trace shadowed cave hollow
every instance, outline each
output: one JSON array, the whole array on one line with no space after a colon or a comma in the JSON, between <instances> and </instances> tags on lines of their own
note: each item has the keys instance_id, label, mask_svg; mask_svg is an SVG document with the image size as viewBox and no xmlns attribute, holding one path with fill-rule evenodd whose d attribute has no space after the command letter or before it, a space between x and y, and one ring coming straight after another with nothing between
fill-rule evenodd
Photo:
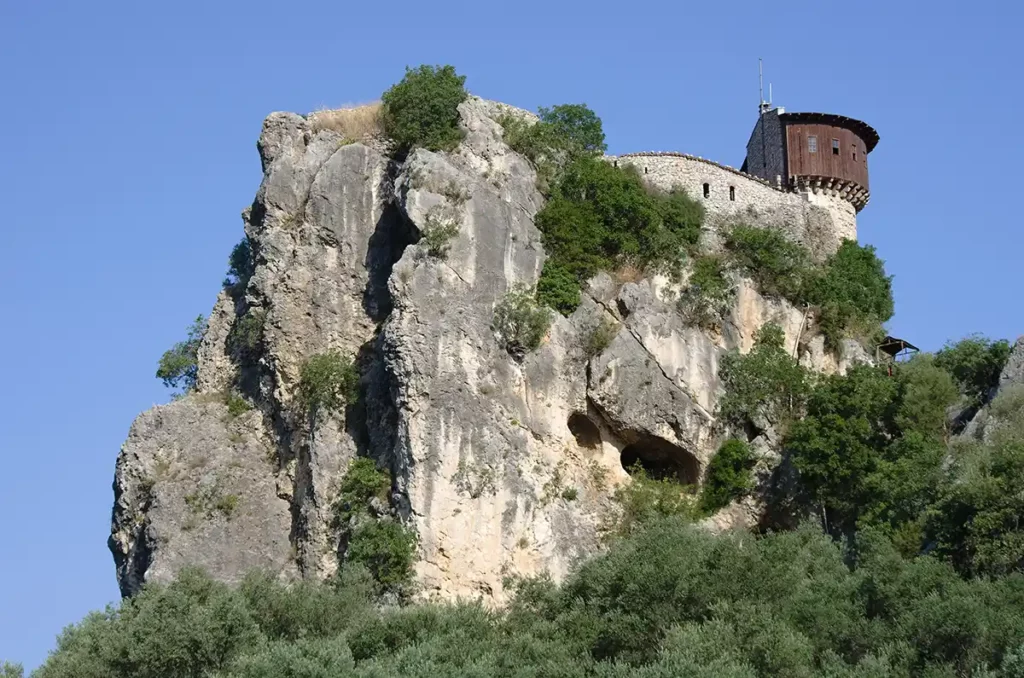
<instances>
[{"instance_id":1,"label":"shadowed cave hollow","mask_svg":"<svg viewBox=\"0 0 1024 678\"><path fill-rule=\"evenodd\" d=\"M656 436L645 436L628 445L621 451L621 463L626 472L632 474L632 469L638 462L649 477L656 479L668 479L684 485L697 485L700 475L699 464L694 456L681 447Z\"/></svg>"}]
</instances>

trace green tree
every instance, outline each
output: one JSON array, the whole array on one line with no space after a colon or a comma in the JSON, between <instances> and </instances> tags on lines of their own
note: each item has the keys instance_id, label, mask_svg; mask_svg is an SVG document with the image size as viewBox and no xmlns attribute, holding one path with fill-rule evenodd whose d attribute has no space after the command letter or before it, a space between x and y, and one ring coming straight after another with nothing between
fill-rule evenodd
<instances>
[{"instance_id":1,"label":"green tree","mask_svg":"<svg viewBox=\"0 0 1024 678\"><path fill-rule=\"evenodd\" d=\"M809 283L807 297L810 302L819 308L818 322L829 346L837 346L841 339L851 334L861 334L873 338L881 333L881 324L892 317L894 310L891 286L891 276L885 276L884 262L877 257L873 246L859 246L855 241L845 240L836 253L829 258L823 271Z\"/></svg>"},{"instance_id":2,"label":"green tree","mask_svg":"<svg viewBox=\"0 0 1024 678\"><path fill-rule=\"evenodd\" d=\"M459 76L451 65L437 66L422 65L414 69L407 68L402 80L382 94L382 121L385 134L394 141L396 153L403 155L418 146L434 151L452 150L461 140L458 107L468 96L464 86L466 76Z\"/></svg>"},{"instance_id":3,"label":"green tree","mask_svg":"<svg viewBox=\"0 0 1024 678\"><path fill-rule=\"evenodd\" d=\"M389 520L369 520L356 527L351 536L346 554L348 561L365 567L370 573L383 591L401 590L410 585L412 580L417 541L415 532L395 521Z\"/></svg>"},{"instance_id":4,"label":"green tree","mask_svg":"<svg viewBox=\"0 0 1024 678\"><path fill-rule=\"evenodd\" d=\"M1020 518L1024 513L1024 385L1004 389L991 404L989 430L984 441L962 440L953 446L951 462L943 475L938 491L939 498L929 510L928 532L937 544L937 550L946 557L965 575L1001 575L1024 569L1024 528Z\"/></svg>"},{"instance_id":5,"label":"green tree","mask_svg":"<svg viewBox=\"0 0 1024 678\"><path fill-rule=\"evenodd\" d=\"M798 305L804 303L805 289L811 270L809 257L805 248L791 241L776 229L758 228L739 225L732 228L726 235L725 245L734 261L752 278L763 293L783 297Z\"/></svg>"},{"instance_id":6,"label":"green tree","mask_svg":"<svg viewBox=\"0 0 1024 678\"><path fill-rule=\"evenodd\" d=\"M199 315L188 328L186 341L176 343L173 347L164 353L160 359L156 373L157 378L161 379L167 388L181 388L180 393L186 393L194 389L198 371L198 351L207 327L205 316Z\"/></svg>"},{"instance_id":7,"label":"green tree","mask_svg":"<svg viewBox=\"0 0 1024 678\"><path fill-rule=\"evenodd\" d=\"M705 514L710 514L725 507L732 501L748 494L753 487L753 477L751 471L755 462L748 444L738 439L729 439L722 444L708 466L700 496L700 508Z\"/></svg>"},{"instance_id":8,"label":"green tree","mask_svg":"<svg viewBox=\"0 0 1024 678\"><path fill-rule=\"evenodd\" d=\"M229 268L223 286L237 290L244 290L255 271L255 265L250 242L247 236L243 236L242 240L234 246L229 257Z\"/></svg>"},{"instance_id":9,"label":"green tree","mask_svg":"<svg viewBox=\"0 0 1024 678\"><path fill-rule=\"evenodd\" d=\"M313 419L324 413L336 412L357 399L359 378L358 370L352 360L344 357L336 350L314 355L307 359L301 367L297 394L300 405Z\"/></svg>"},{"instance_id":10,"label":"green tree","mask_svg":"<svg viewBox=\"0 0 1024 678\"><path fill-rule=\"evenodd\" d=\"M251 363L257 360L263 343L266 314L266 310L250 308L244 315L236 318L228 334L226 342L228 350L244 362Z\"/></svg>"},{"instance_id":11,"label":"green tree","mask_svg":"<svg viewBox=\"0 0 1024 678\"><path fill-rule=\"evenodd\" d=\"M751 424L762 429L772 425L782 432L802 414L810 387L808 374L784 347L784 333L778 325L768 323L756 331L754 348L746 356L734 351L723 357L719 372L724 391L719 403L719 415L727 422L738 428Z\"/></svg>"},{"instance_id":12,"label":"green tree","mask_svg":"<svg viewBox=\"0 0 1024 678\"><path fill-rule=\"evenodd\" d=\"M1011 347L1007 340L992 340L975 334L955 342L949 342L936 354L935 363L953 376L961 391L974 405L981 405L988 397L990 392L998 383L1001 372L1009 356Z\"/></svg>"},{"instance_id":13,"label":"green tree","mask_svg":"<svg viewBox=\"0 0 1024 678\"><path fill-rule=\"evenodd\" d=\"M0 678L23 678L24 674L22 665L4 661L0 663Z\"/></svg>"},{"instance_id":14,"label":"green tree","mask_svg":"<svg viewBox=\"0 0 1024 678\"><path fill-rule=\"evenodd\" d=\"M352 517L366 514L370 500L376 498L386 502L388 493L391 488L391 479L387 474L379 470L373 460L366 458L357 458L352 461L341 483L338 500L335 505L335 513L336 519L339 524L346 522Z\"/></svg>"}]
</instances>

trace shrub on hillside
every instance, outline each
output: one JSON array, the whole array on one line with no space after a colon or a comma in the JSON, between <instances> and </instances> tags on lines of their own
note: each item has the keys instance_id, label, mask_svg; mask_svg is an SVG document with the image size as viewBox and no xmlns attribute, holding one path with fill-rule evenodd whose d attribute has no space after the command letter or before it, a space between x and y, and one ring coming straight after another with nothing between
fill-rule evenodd
<instances>
[{"instance_id":1,"label":"shrub on hillside","mask_svg":"<svg viewBox=\"0 0 1024 678\"><path fill-rule=\"evenodd\" d=\"M761 429L767 423L782 432L802 414L809 389L809 378L807 372L785 348L783 331L777 324L766 324L756 332L754 348L745 356L733 351L722 358L719 375L724 391L719 403L719 415L727 422L738 428L751 424Z\"/></svg>"},{"instance_id":2,"label":"shrub on hillside","mask_svg":"<svg viewBox=\"0 0 1024 678\"><path fill-rule=\"evenodd\" d=\"M811 272L807 249L789 240L779 230L741 226L731 228L726 235L725 245L736 264L752 278L762 293L786 298L796 304L803 304L806 284Z\"/></svg>"},{"instance_id":3,"label":"shrub on hillside","mask_svg":"<svg viewBox=\"0 0 1024 678\"><path fill-rule=\"evenodd\" d=\"M700 496L700 508L705 514L710 514L725 507L732 501L748 494L753 487L753 476L751 472L755 461L747 443L737 439L729 439L722 444L708 466Z\"/></svg>"},{"instance_id":4,"label":"shrub on hillside","mask_svg":"<svg viewBox=\"0 0 1024 678\"><path fill-rule=\"evenodd\" d=\"M991 390L997 385L1002 370L1009 356L1011 349L1010 343L1005 340L991 340L979 335L971 335L955 343L949 342L937 353L935 361L937 365L951 374L962 392L975 404L980 404L986 400Z\"/></svg>"},{"instance_id":5,"label":"shrub on hillside","mask_svg":"<svg viewBox=\"0 0 1024 678\"><path fill-rule=\"evenodd\" d=\"M336 412L342 409L346 404L354 402L358 396L359 373L352 360L344 357L336 350L314 355L307 359L301 367L297 395L298 402L302 408L310 417L314 418L326 413Z\"/></svg>"},{"instance_id":6,"label":"shrub on hillside","mask_svg":"<svg viewBox=\"0 0 1024 678\"><path fill-rule=\"evenodd\" d=\"M819 308L819 325L829 346L836 347L841 339L850 335L863 335L871 339L881 338L881 325L893 315L894 309L890 276L885 275L884 262L876 256L874 247L862 246L851 240L846 240L827 262L822 273L816 276L808 286L807 299Z\"/></svg>"},{"instance_id":7,"label":"shrub on hillside","mask_svg":"<svg viewBox=\"0 0 1024 678\"><path fill-rule=\"evenodd\" d=\"M530 159L537 168L543 188L550 188L548 184L561 167L580 157L601 155L606 148L601 120L593 111L583 104L565 104L547 108L539 108L539 121L533 122L521 116L510 114L502 117L499 121L504 130L504 139L510 148Z\"/></svg>"},{"instance_id":8,"label":"shrub on hillside","mask_svg":"<svg viewBox=\"0 0 1024 678\"><path fill-rule=\"evenodd\" d=\"M198 351L207 327L205 316L199 315L187 329L187 340L177 343L162 355L155 375L163 381L164 385L169 388L181 388L180 393L186 393L194 389L197 377L198 367Z\"/></svg>"},{"instance_id":9,"label":"shrub on hillside","mask_svg":"<svg viewBox=\"0 0 1024 678\"><path fill-rule=\"evenodd\" d=\"M335 520L338 525L345 523L354 516L366 514L371 500L375 498L382 501L386 501L388 493L391 488L391 480L388 474L378 469L374 461L367 458L357 458L352 461L342 480L337 501L334 507Z\"/></svg>"},{"instance_id":10,"label":"shrub on hillside","mask_svg":"<svg viewBox=\"0 0 1024 678\"><path fill-rule=\"evenodd\" d=\"M708 255L696 257L693 261L692 270L686 287L681 293L677 304L680 312L686 321L692 325L708 329L719 328L733 301L734 292L732 284L726 276L724 262L720 257Z\"/></svg>"},{"instance_id":11,"label":"shrub on hillside","mask_svg":"<svg viewBox=\"0 0 1024 678\"><path fill-rule=\"evenodd\" d=\"M493 327L501 343L510 354L520 359L528 352L538 347L551 324L552 318L550 312L545 308L538 305L531 290L525 286L517 285L504 296L495 307L493 322Z\"/></svg>"},{"instance_id":12,"label":"shrub on hillside","mask_svg":"<svg viewBox=\"0 0 1024 678\"><path fill-rule=\"evenodd\" d=\"M244 291L255 271L255 265L250 242L247 236L243 236L242 240L234 246L229 256L229 268L223 285L237 291Z\"/></svg>"},{"instance_id":13,"label":"shrub on hillside","mask_svg":"<svg viewBox=\"0 0 1024 678\"><path fill-rule=\"evenodd\" d=\"M600 270L613 270L627 263L646 269L678 273L686 255L699 235L699 222L704 212L682 192L649 192L636 172L632 168L622 169L585 155L566 166L554 186L550 200L537 215L535 221L543 236L544 247L550 258L538 286L557 309L565 315L575 309L572 300L580 285ZM547 295L547 290L559 290L559 295Z\"/></svg>"},{"instance_id":14,"label":"shrub on hillside","mask_svg":"<svg viewBox=\"0 0 1024 678\"><path fill-rule=\"evenodd\" d=\"M606 518L603 529L607 537L613 538L620 537L633 533L661 519L672 517L690 521L698 516L698 503L694 493L694 488L680 484L677 480L668 477L656 478L650 476L639 461L628 469L630 481L618 487L613 494L613 500L617 506L617 511Z\"/></svg>"},{"instance_id":15,"label":"shrub on hillside","mask_svg":"<svg viewBox=\"0 0 1024 678\"><path fill-rule=\"evenodd\" d=\"M365 567L370 573L381 591L394 591L399 592L408 587L412 582L417 540L415 532L393 520L369 520L356 527L351 535L346 552L347 562Z\"/></svg>"},{"instance_id":16,"label":"shrub on hillside","mask_svg":"<svg viewBox=\"0 0 1024 678\"><path fill-rule=\"evenodd\" d=\"M396 153L403 155L415 147L423 147L429 150L438 151L452 150L461 140L461 133L458 127L459 116L457 108L468 96L464 86L466 76L459 76L453 66L436 66L422 65L414 69L407 68L405 76L382 95L381 121L385 134L394 141Z\"/></svg>"},{"instance_id":17,"label":"shrub on hillside","mask_svg":"<svg viewBox=\"0 0 1024 678\"><path fill-rule=\"evenodd\" d=\"M428 255L433 257L442 259L447 256L452 240L459 234L460 218L457 208L445 204L439 204L430 208L425 215L425 222L422 234L423 241Z\"/></svg>"},{"instance_id":18,"label":"shrub on hillside","mask_svg":"<svg viewBox=\"0 0 1024 678\"><path fill-rule=\"evenodd\" d=\"M263 309L250 309L243 315L236 318L228 334L226 342L228 350L243 362L248 363L254 362L258 357L263 341L266 313Z\"/></svg>"}]
</instances>

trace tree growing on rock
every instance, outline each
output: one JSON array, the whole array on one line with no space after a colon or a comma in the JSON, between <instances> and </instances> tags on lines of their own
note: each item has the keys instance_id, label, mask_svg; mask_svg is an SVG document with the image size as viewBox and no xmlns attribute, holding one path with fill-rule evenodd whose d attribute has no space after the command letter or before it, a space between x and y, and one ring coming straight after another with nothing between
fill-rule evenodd
<instances>
[{"instance_id":1,"label":"tree growing on rock","mask_svg":"<svg viewBox=\"0 0 1024 678\"><path fill-rule=\"evenodd\" d=\"M459 76L452 65L438 66L421 65L415 69L407 69L404 78L382 94L382 121L385 134L394 141L396 154L403 156L415 147L422 147L434 151L452 150L461 140L461 133L458 127L459 116L457 107L469 96L464 86L466 76Z\"/></svg>"},{"instance_id":2,"label":"tree growing on rock","mask_svg":"<svg viewBox=\"0 0 1024 678\"><path fill-rule=\"evenodd\" d=\"M182 395L194 389L198 371L198 351L207 327L207 322L204 316L199 315L188 328L186 341L177 342L174 346L163 354L159 362L156 375L168 388L181 389L176 395Z\"/></svg>"}]
</instances>

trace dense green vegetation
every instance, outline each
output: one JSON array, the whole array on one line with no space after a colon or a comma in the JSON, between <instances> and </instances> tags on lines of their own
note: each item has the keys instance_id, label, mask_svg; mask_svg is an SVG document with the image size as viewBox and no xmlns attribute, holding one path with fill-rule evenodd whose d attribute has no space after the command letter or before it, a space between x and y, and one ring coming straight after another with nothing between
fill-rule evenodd
<instances>
[{"instance_id":1,"label":"dense green vegetation","mask_svg":"<svg viewBox=\"0 0 1024 678\"><path fill-rule=\"evenodd\" d=\"M737 439L729 439L724 442L709 463L700 495L700 508L703 513L710 514L726 506L732 501L748 494L753 487L754 481L751 471L755 464L755 460L747 443Z\"/></svg>"},{"instance_id":2,"label":"dense green vegetation","mask_svg":"<svg viewBox=\"0 0 1024 678\"><path fill-rule=\"evenodd\" d=\"M680 314L692 325L709 330L718 330L724 318L732 304L735 293L732 282L726 274L726 264L722 257L714 255L700 255L694 259L687 285L680 294L677 304Z\"/></svg>"},{"instance_id":3,"label":"dense green vegetation","mask_svg":"<svg viewBox=\"0 0 1024 678\"><path fill-rule=\"evenodd\" d=\"M301 368L297 394L297 400L303 410L313 419L324 413L338 412L347 404L354 402L358 396L359 374L353 361L343 356L338 351L329 351L324 353L313 355L304 362Z\"/></svg>"},{"instance_id":4,"label":"dense green vegetation","mask_svg":"<svg viewBox=\"0 0 1024 678\"><path fill-rule=\"evenodd\" d=\"M722 358L719 373L725 391L719 403L719 415L723 421L739 429L751 424L762 431L772 425L781 433L802 414L810 386L808 374L785 349L783 330L776 324L766 324L757 331L754 348L748 354L730 353Z\"/></svg>"},{"instance_id":5,"label":"dense green vegetation","mask_svg":"<svg viewBox=\"0 0 1024 678\"><path fill-rule=\"evenodd\" d=\"M394 142L396 154L403 156L415 147L424 147L430 151L452 150L462 138L458 126L458 107L468 96L464 86L466 76L459 76L453 66L436 66L422 65L414 69L407 68L402 80L382 94L382 121L384 132Z\"/></svg>"},{"instance_id":6,"label":"dense green vegetation","mask_svg":"<svg viewBox=\"0 0 1024 678\"><path fill-rule=\"evenodd\" d=\"M263 341L266 312L261 309L249 309L246 313L236 319L229 331L226 342L228 350L242 361L248 363L254 362L258 357Z\"/></svg>"},{"instance_id":7,"label":"dense green vegetation","mask_svg":"<svg viewBox=\"0 0 1024 678\"><path fill-rule=\"evenodd\" d=\"M255 271L255 264L249 239L244 236L234 247L229 256L229 268L223 285L233 290L241 291L245 289Z\"/></svg>"},{"instance_id":8,"label":"dense green vegetation","mask_svg":"<svg viewBox=\"0 0 1024 678\"><path fill-rule=\"evenodd\" d=\"M187 329L187 340L177 343L170 349L163 354L159 362L156 376L169 388L180 389L178 395L186 393L194 389L197 377L198 365L198 351L207 327L205 316L199 315Z\"/></svg>"},{"instance_id":9,"label":"dense green vegetation","mask_svg":"<svg viewBox=\"0 0 1024 678\"><path fill-rule=\"evenodd\" d=\"M891 277L885 275L883 262L876 256L874 248L848 240L821 266L813 265L806 250L773 229L736 226L727 233L725 243L732 262L753 279L761 292L785 298L798 307L811 306L817 311L819 328L830 347L835 347L845 337L870 339L872 344L881 335L881 324L891 318L894 309L891 288Z\"/></svg>"},{"instance_id":10,"label":"dense green vegetation","mask_svg":"<svg viewBox=\"0 0 1024 678\"><path fill-rule=\"evenodd\" d=\"M37 674L38 678L133 678L403 676L431 678L438 676L699 677L816 676L879 678L902 676L1020 676L1024 657L1024 581L1018 573L999 579L962 580L949 566L930 556L905 561L879 536L867 533L856 541L857 567L851 570L839 546L812 528L758 538L736 534L716 537L676 519L663 518L616 542L607 554L587 562L559 588L543 578L519 582L513 603L501 613L470 603L378 609L374 605L374 586L360 566L343 569L338 580L326 585L296 584L288 589L268 577L253 576L234 589L187 572L169 587L152 586L116 609L94 614L62 634L56 652Z\"/></svg>"},{"instance_id":11,"label":"dense green vegetation","mask_svg":"<svg viewBox=\"0 0 1024 678\"><path fill-rule=\"evenodd\" d=\"M997 385L1000 373L1009 355L1011 347L1008 341L1004 340L993 341L977 335L973 335L956 342L947 343L936 355L936 364L949 372L956 381L960 388L973 404L980 404L986 400L991 389Z\"/></svg>"}]
</instances>

